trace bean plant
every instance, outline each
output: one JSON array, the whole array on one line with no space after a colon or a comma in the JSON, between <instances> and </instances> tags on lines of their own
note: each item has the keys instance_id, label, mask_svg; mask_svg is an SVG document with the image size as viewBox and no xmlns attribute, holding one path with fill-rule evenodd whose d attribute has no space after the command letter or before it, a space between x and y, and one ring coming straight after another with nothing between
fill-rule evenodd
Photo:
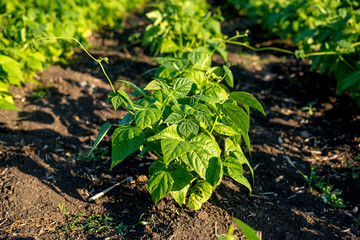
<instances>
[{"instance_id":1,"label":"bean plant","mask_svg":"<svg viewBox=\"0 0 360 240\"><path fill-rule=\"evenodd\" d=\"M152 24L148 25L144 34L142 41L143 46L149 46L153 55L163 54L179 57L181 53L190 51L199 48L203 48L203 51L214 52L220 54L223 59L227 62L227 56L225 44L223 40L225 36L222 34L220 22L223 19L219 11L214 13L209 11L209 6L205 0L168 0L159 2L154 10L146 14L148 18L152 21Z\"/></svg>"},{"instance_id":2,"label":"bean plant","mask_svg":"<svg viewBox=\"0 0 360 240\"><path fill-rule=\"evenodd\" d=\"M250 150L250 142L248 133L250 124L250 106L265 114L263 107L252 95L244 92L230 92L222 82L233 85L233 75L227 66L211 67L211 55L205 51L194 51L187 54L182 58L159 58L160 65L157 69L153 80L144 88L140 88L128 82L143 97L133 102L124 91L118 90L109 94L108 100L116 110L121 106L128 112L119 124L105 123L102 127L91 151L98 145L110 128L115 128L112 138L112 160L111 169L138 150L141 156L150 151L159 157L149 166L149 174L148 189L155 204L170 193L180 206L185 205L193 209L199 209L211 196L213 191L221 182L224 175L232 178L246 187L251 191L251 185L248 180L243 174L243 166L247 165L253 177L253 171L240 146L243 140Z\"/></svg>"}]
</instances>

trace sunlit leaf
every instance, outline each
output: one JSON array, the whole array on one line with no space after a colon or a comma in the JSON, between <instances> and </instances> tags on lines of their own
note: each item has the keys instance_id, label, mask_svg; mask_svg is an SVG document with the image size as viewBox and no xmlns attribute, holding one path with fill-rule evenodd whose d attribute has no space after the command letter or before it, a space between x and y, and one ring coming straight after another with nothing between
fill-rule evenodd
<instances>
[{"instance_id":1,"label":"sunlit leaf","mask_svg":"<svg viewBox=\"0 0 360 240\"><path fill-rule=\"evenodd\" d=\"M143 143L144 139L144 135L141 129L135 126L131 126L127 125L128 126L121 126L116 129L112 137L112 161L111 168L112 168L121 162L127 157L139 149L139 148Z\"/></svg>"},{"instance_id":2,"label":"sunlit leaf","mask_svg":"<svg viewBox=\"0 0 360 240\"><path fill-rule=\"evenodd\" d=\"M195 185L195 186L190 189L190 194L188 199L187 206L192 209L197 210L201 208L202 204L206 202L211 197L212 193L212 186L207 182L203 180L198 180Z\"/></svg>"},{"instance_id":3,"label":"sunlit leaf","mask_svg":"<svg viewBox=\"0 0 360 240\"><path fill-rule=\"evenodd\" d=\"M186 198L188 190L190 187L191 182L193 178L190 174L187 169L180 167L171 173L171 175L174 181L173 187L171 191L171 194L178 204L181 206L186 203Z\"/></svg>"},{"instance_id":4,"label":"sunlit leaf","mask_svg":"<svg viewBox=\"0 0 360 240\"><path fill-rule=\"evenodd\" d=\"M262 113L264 115L266 115L262 106L255 97L248 93L244 92L231 92L229 96L230 98L239 103L245 105L252 107L256 109Z\"/></svg>"},{"instance_id":5,"label":"sunlit leaf","mask_svg":"<svg viewBox=\"0 0 360 240\"><path fill-rule=\"evenodd\" d=\"M183 97L187 95L190 91L192 87L193 83L194 85L194 80L187 78L176 78L174 82L174 89L176 92L178 94Z\"/></svg>"},{"instance_id":6,"label":"sunlit leaf","mask_svg":"<svg viewBox=\"0 0 360 240\"><path fill-rule=\"evenodd\" d=\"M210 159L208 166L206 170L205 176L205 180L209 183L214 187L218 186L221 182L223 175L223 169L222 162L217 158L214 157Z\"/></svg>"},{"instance_id":7,"label":"sunlit leaf","mask_svg":"<svg viewBox=\"0 0 360 240\"><path fill-rule=\"evenodd\" d=\"M179 133L184 137L187 138L191 136L191 134L196 135L198 134L200 128L199 123L195 120L189 119L191 120L187 120L181 123L178 128Z\"/></svg>"},{"instance_id":8,"label":"sunlit leaf","mask_svg":"<svg viewBox=\"0 0 360 240\"><path fill-rule=\"evenodd\" d=\"M87 156L89 156L91 153L98 145L102 140L108 131L111 127L112 125L110 123L106 123L102 125L99 132L97 137L93 145L93 146Z\"/></svg>"},{"instance_id":9,"label":"sunlit leaf","mask_svg":"<svg viewBox=\"0 0 360 240\"><path fill-rule=\"evenodd\" d=\"M145 109L141 109L135 112L135 119L136 125L142 129L146 129L145 128L154 124L161 118L161 112L159 109L153 108L147 108Z\"/></svg>"},{"instance_id":10,"label":"sunlit leaf","mask_svg":"<svg viewBox=\"0 0 360 240\"><path fill-rule=\"evenodd\" d=\"M168 164L172 160L188 152L192 151L196 148L189 143L188 142L174 139L164 139L162 140L161 141L161 146L165 163Z\"/></svg>"},{"instance_id":11,"label":"sunlit leaf","mask_svg":"<svg viewBox=\"0 0 360 240\"><path fill-rule=\"evenodd\" d=\"M168 194L171 190L174 182L171 175L168 171L158 171L151 175L149 180L148 183L148 189L154 203L157 204L159 200L160 200Z\"/></svg>"}]
</instances>

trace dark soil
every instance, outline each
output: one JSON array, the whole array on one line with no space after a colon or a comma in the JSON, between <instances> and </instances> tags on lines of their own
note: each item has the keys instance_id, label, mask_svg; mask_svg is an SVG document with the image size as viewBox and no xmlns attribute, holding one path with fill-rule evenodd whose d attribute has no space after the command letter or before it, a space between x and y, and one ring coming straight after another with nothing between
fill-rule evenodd
<instances>
[{"instance_id":1,"label":"dark soil","mask_svg":"<svg viewBox=\"0 0 360 240\"><path fill-rule=\"evenodd\" d=\"M355 225L360 216L360 179L355 176L360 173L360 161L356 159L360 154L360 110L349 97L336 95L334 81L325 76L310 71L308 63L288 57L261 53L257 54L246 51L238 54L241 48L230 47L229 57L235 79L235 90L250 92L259 99L267 113L266 117L254 111L250 133L252 144L252 165L255 171L255 182L251 197L246 188L229 178L224 179L209 201L198 211L182 208L169 196L154 206L146 187L149 163L154 159L149 155L139 159L135 154L110 171L110 135L99 145L95 155L88 159L84 157L93 143L102 124L106 122L118 123L126 113L120 110L115 112L106 102L107 95L111 90L98 65L80 50L67 66L56 65L37 75L38 85L26 84L23 89L13 88L16 105L21 108L22 112L0 110L0 238L7 239L213 239L227 232L234 216L252 226L263 239L359 239L360 234ZM156 66L156 61L139 45L122 48L132 32L141 32L147 23L143 17L135 16L127 19L125 29L111 34L104 32L94 36L90 53L97 57L108 57L111 63L105 67L112 80L125 79L142 86L151 80L151 75L139 76L144 72ZM301 174L310 175L311 164L316 166L317 175L334 185L333 190L339 190L347 207L335 208L323 201L320 189L313 186L312 192ZM108 219L107 223L111 228L96 232L84 230L76 221L88 222L97 215L109 214L114 219ZM87 198L128 177L132 178L91 203ZM223 29L240 30L247 26L241 19L235 19ZM239 238L245 239L240 230L236 228L235 233ZM44 96L38 99L34 94L41 89ZM131 92L127 86L116 84L118 88ZM220 63L220 58L215 57L215 62ZM307 110L311 105L313 112Z\"/></svg>"}]
</instances>

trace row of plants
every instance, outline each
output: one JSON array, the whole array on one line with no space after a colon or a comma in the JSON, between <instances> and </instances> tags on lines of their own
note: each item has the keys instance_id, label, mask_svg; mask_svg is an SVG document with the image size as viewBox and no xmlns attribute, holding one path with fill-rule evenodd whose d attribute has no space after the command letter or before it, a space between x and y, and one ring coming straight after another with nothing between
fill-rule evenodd
<instances>
[{"instance_id":1,"label":"row of plants","mask_svg":"<svg viewBox=\"0 0 360 240\"><path fill-rule=\"evenodd\" d=\"M14 0L12 1L0 1L0 21L1 25L0 38L0 108L6 109L19 110L15 105L11 94L9 90L10 85L21 87L25 81L30 81L32 76L38 71L56 62L66 62L65 58L73 54L72 43L67 42L47 41L35 42L36 51L33 51L31 47L32 42L43 37L73 37L85 42L93 30L97 30L101 27L115 28L119 28L121 24L121 19L125 14L146 1L144 0L110 0L106 1L98 0L57 0L53 1L31 0L24 1Z\"/></svg>"},{"instance_id":2,"label":"row of plants","mask_svg":"<svg viewBox=\"0 0 360 240\"><path fill-rule=\"evenodd\" d=\"M282 0L269 1L267 0L227 0L231 5L236 7L240 14L248 16L253 19L265 29L280 36L282 39L291 39L301 50L296 52L298 57L311 57L312 61L312 68L320 69L320 72L329 74L337 79L337 89L340 94L348 91L353 99L354 97L360 106L360 5L358 1L354 0L343 1L339 0L302 0L298 1Z\"/></svg>"},{"instance_id":3,"label":"row of plants","mask_svg":"<svg viewBox=\"0 0 360 240\"><path fill-rule=\"evenodd\" d=\"M262 106L251 94L243 92L230 92L227 86L233 87L233 76L228 65L212 66L212 55L217 52L226 60L226 51L220 27L221 13L212 13L204 0L187 0L179 1L167 0L156 5L155 10L146 15L154 22L145 29L143 45L149 45L154 54L162 54L158 59L159 67L153 69L154 77L145 87L141 88L129 82L121 81L135 88L131 95L138 95L142 97L132 101L126 92L114 89L110 80L113 91L109 95L107 103L111 103L116 111L120 106L128 112L119 124L107 123L103 124L91 151L93 151L111 128L114 128L112 139L112 168L140 149L140 157L150 151L159 157L149 167L148 189L155 204L170 193L180 206L185 205L193 209L199 209L211 196L213 191L221 182L223 176L228 176L247 187L251 193L251 184L243 173L243 166L247 166L253 178L253 171L248 160L242 150L241 144L245 143L250 153L250 141L248 133L250 125L250 106L265 114ZM96 61L101 65L103 58Z\"/></svg>"}]
</instances>

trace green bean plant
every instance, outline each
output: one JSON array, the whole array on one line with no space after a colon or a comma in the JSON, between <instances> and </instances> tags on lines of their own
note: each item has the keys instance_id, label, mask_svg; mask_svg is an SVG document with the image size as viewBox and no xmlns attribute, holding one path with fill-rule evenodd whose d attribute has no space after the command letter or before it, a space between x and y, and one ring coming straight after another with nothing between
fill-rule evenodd
<instances>
[{"instance_id":1,"label":"green bean plant","mask_svg":"<svg viewBox=\"0 0 360 240\"><path fill-rule=\"evenodd\" d=\"M360 106L360 38L360 3L356 0L349 0L345 1L337 0L301 0L297 1L285 0L276 0L272 1L264 0L227 0L231 5L238 9L241 14L247 15L261 25L261 27L269 31L278 35L283 39L291 39L299 48L298 57L308 57L312 60L311 67L329 75L333 77L337 80L337 90L339 94L347 92L351 97L355 99Z\"/></svg>"},{"instance_id":2,"label":"green bean plant","mask_svg":"<svg viewBox=\"0 0 360 240\"><path fill-rule=\"evenodd\" d=\"M152 21L152 24L148 25L144 34L142 41L143 46L150 46L151 53L155 55L164 55L177 57L181 57L181 53L191 51L198 48L220 54L223 59L227 62L227 55L225 43L222 41L225 37L221 31L220 21L223 20L220 11L214 13L209 11L210 7L205 0L166 0L158 3L153 11L146 14L148 18Z\"/></svg>"},{"instance_id":3,"label":"green bean plant","mask_svg":"<svg viewBox=\"0 0 360 240\"><path fill-rule=\"evenodd\" d=\"M253 171L240 146L243 140L250 150L250 142L248 133L250 124L250 106L265 114L264 110L259 102L250 94L243 92L230 92L222 82L233 85L233 78L231 72L227 66L211 67L210 54L206 51L193 51L181 59L169 58L159 58L159 67L156 71L154 79L144 88L140 88L133 84L128 82L142 98L132 101L124 91L118 90L109 93L108 103L112 103L115 111L121 106L128 112L119 124L104 123L90 152L91 153L111 128L115 128L112 138L112 161L111 168L113 168L139 149L141 156L150 151L157 155L158 159L153 162L149 168L149 174L148 189L155 204L170 193L177 203L181 206L186 204L189 208L198 209L211 197L213 191L221 182L224 175L232 178L245 186L251 191L251 185L248 180L243 174L243 166L247 165L253 176Z\"/></svg>"}]
</instances>

